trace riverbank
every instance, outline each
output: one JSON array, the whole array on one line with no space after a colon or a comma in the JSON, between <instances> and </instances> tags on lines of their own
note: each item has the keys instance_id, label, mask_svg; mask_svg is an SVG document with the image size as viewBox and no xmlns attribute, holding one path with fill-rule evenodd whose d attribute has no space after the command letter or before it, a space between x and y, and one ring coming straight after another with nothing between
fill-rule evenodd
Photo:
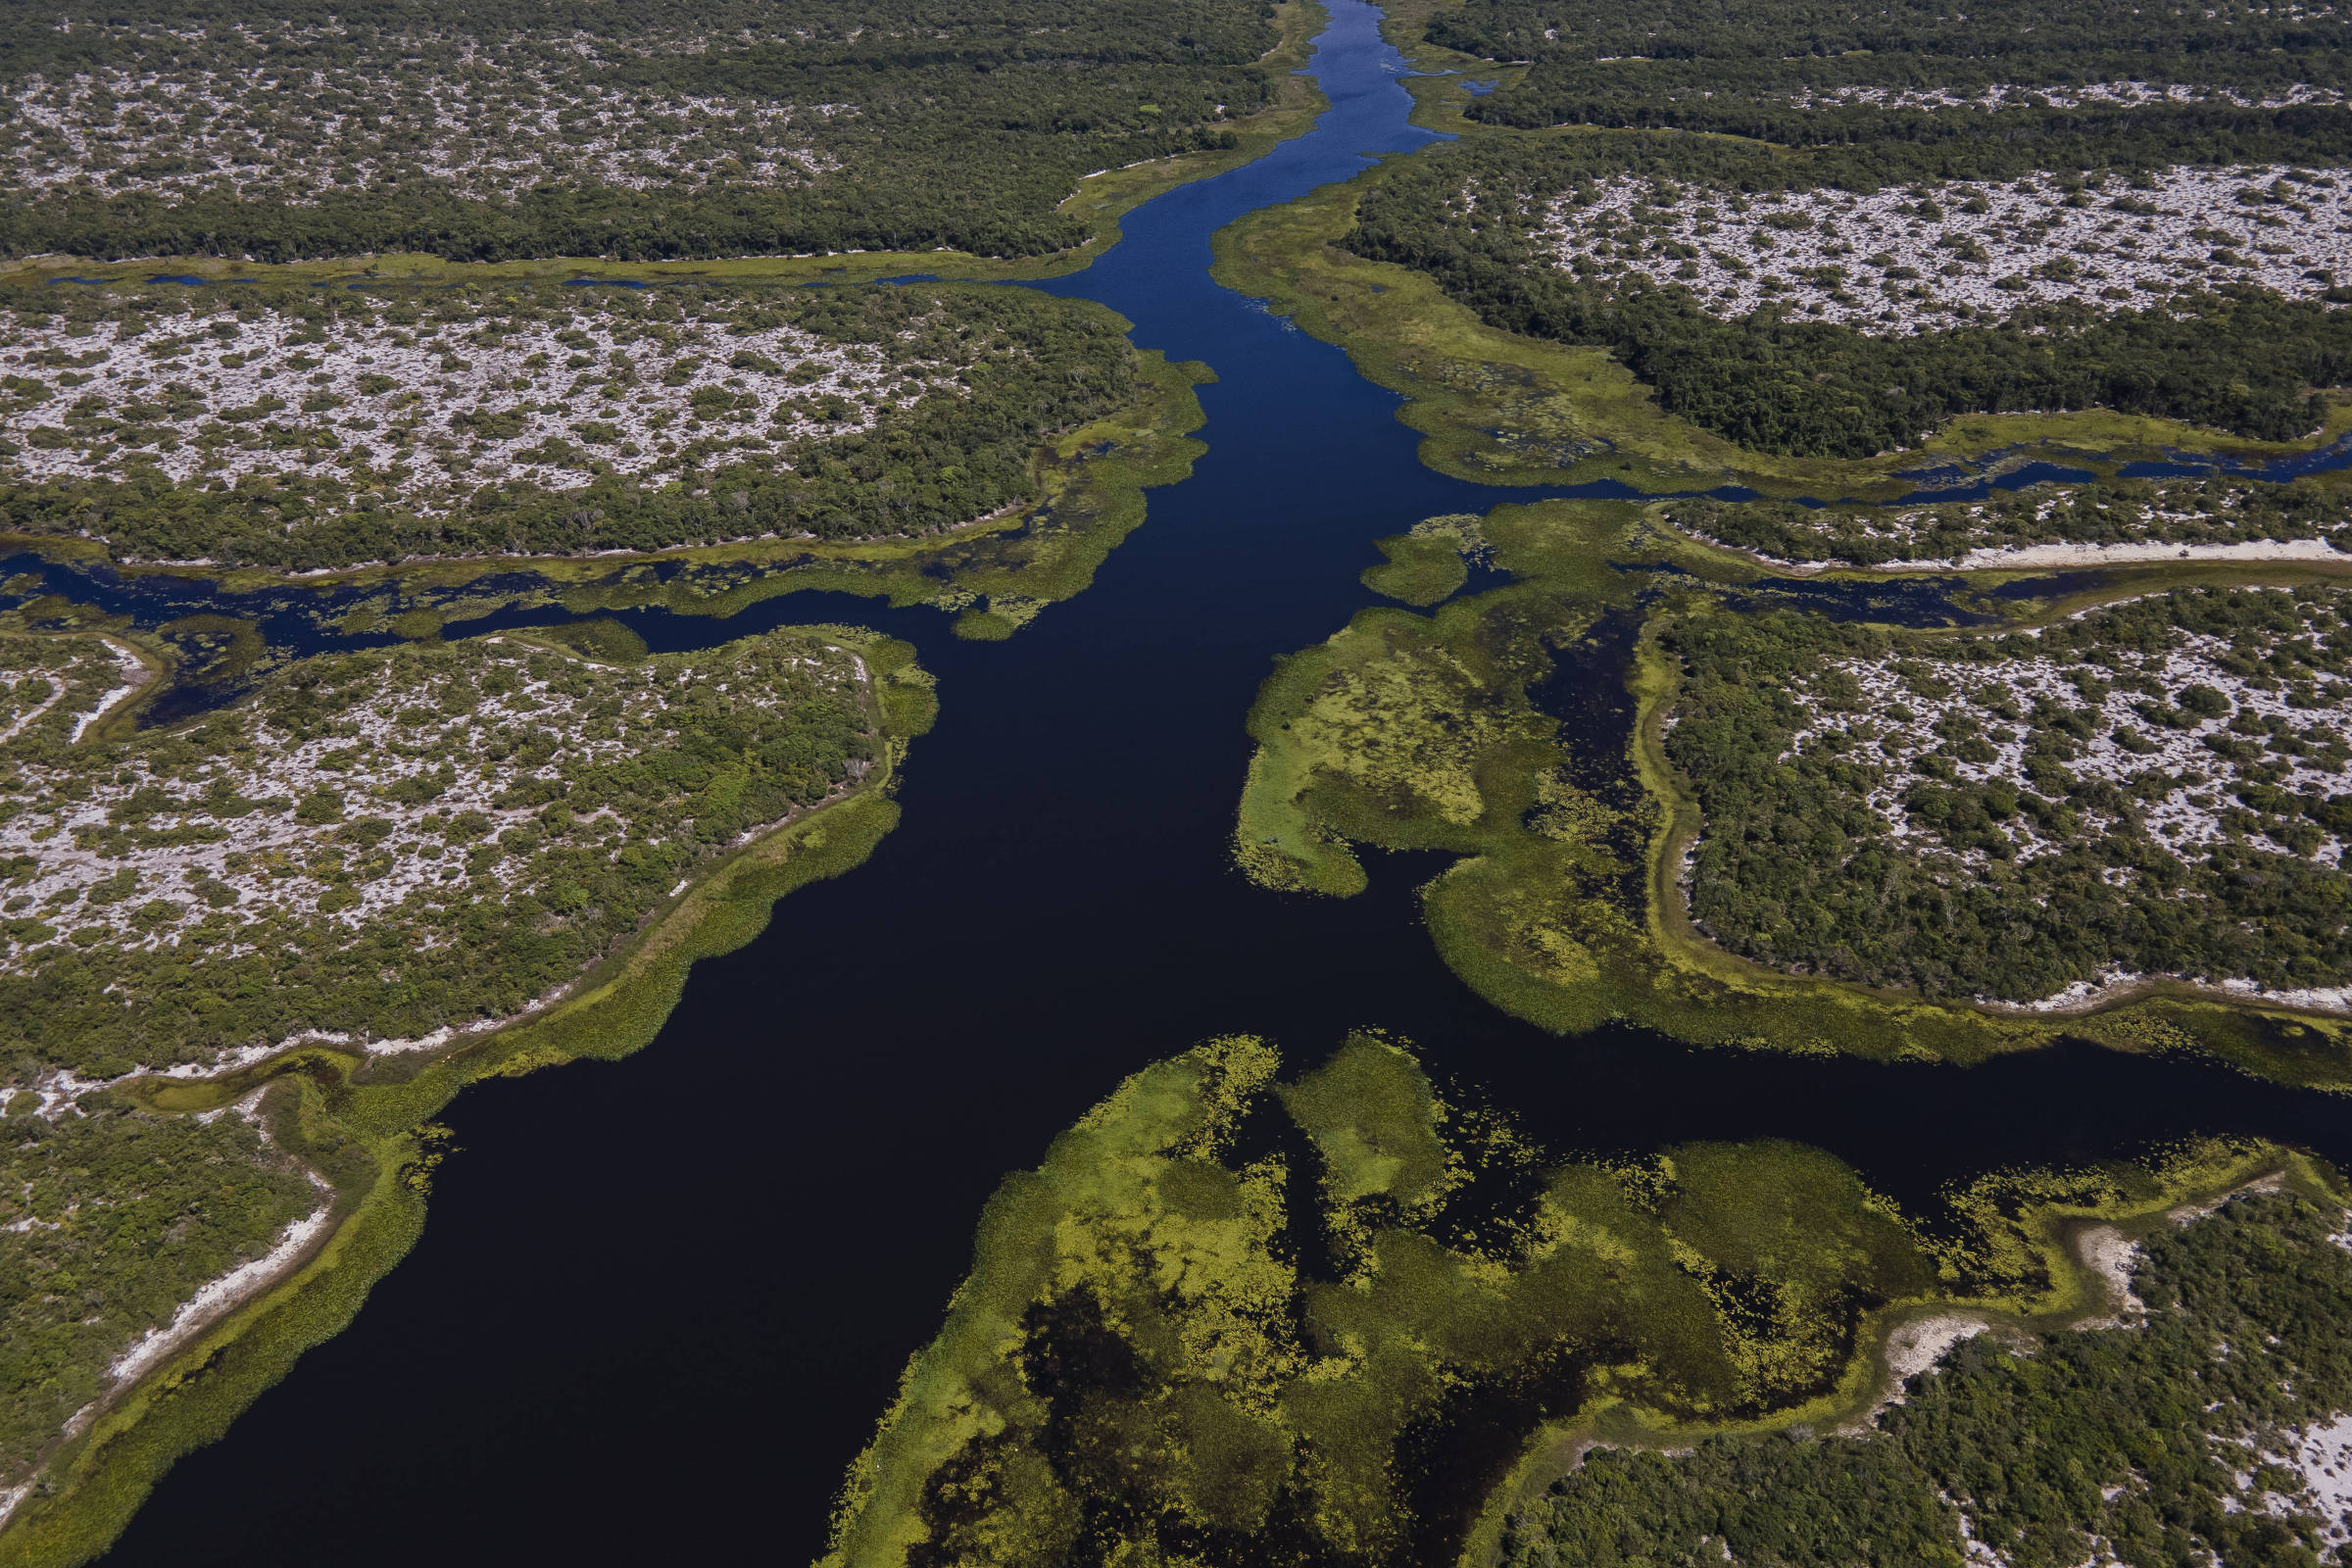
<instances>
[{"instance_id":1,"label":"riverbank","mask_svg":"<svg viewBox=\"0 0 2352 1568\"><path fill-rule=\"evenodd\" d=\"M1341 248L1363 195L1398 164L1250 215L1216 236L1215 277L1345 351L1362 375L1405 398L1396 416L1422 435L1421 459L1441 472L1482 484L1509 486L1613 484L1653 495L1738 485L1767 496L1873 503L1899 500L1920 490L1924 469L1993 475L2039 463L2108 476L2136 462L2179 463L2184 453L2248 465L2284 463L2320 451L2352 431L2352 398L2333 397L2322 427L2300 442L2252 441L2171 421L2099 410L2051 414L1982 414L1959 416L1919 446L1864 460L1796 459L1747 450L1660 410L1653 394L1606 350L1515 335L1487 325L1420 270L1360 258ZM1448 122L1452 134L1522 134ZM1415 84L1424 92L1454 90L1451 81Z\"/></svg>"},{"instance_id":2,"label":"riverbank","mask_svg":"<svg viewBox=\"0 0 2352 1568\"><path fill-rule=\"evenodd\" d=\"M917 273L954 281L1007 283L1040 281L1081 271L1123 237L1119 220L1153 197L1255 161L1278 143L1303 133L1328 104L1312 76L1298 74L1328 17L1318 0L1278 0L1271 12L1280 38L1259 64L1275 77L1279 98L1272 106L1227 122L1236 144L1090 173L1057 209L1089 223L1089 238L1079 247L1040 257L998 259L952 251L858 251L826 254L621 262L607 257L565 256L503 262L454 262L428 255L404 253L274 264L207 256L155 256L116 262L62 256L27 257L0 263L0 281L131 283L165 273L209 283L251 279L321 284L385 282L438 286L476 281L562 281L622 277L642 281L754 281L835 285L881 281Z\"/></svg>"},{"instance_id":3,"label":"riverbank","mask_svg":"<svg viewBox=\"0 0 2352 1568\"><path fill-rule=\"evenodd\" d=\"M87 1561L116 1537L161 1474L185 1450L216 1439L242 1408L284 1374L304 1350L336 1333L419 1234L436 1137L431 1118L465 1084L592 1057L611 1059L642 1048L661 1028L696 961L736 950L763 930L775 901L797 888L856 868L899 818L892 788L906 744L929 727L934 708L927 689L888 687L874 694L886 754L847 797L771 829L712 863L625 950L600 962L551 1005L489 1033L458 1037L438 1050L381 1054L314 1041L207 1079L155 1073L115 1086L152 1114L206 1115L259 1094L280 1149L324 1170L334 1192L323 1235L308 1238L275 1268L243 1279L211 1303L187 1338L122 1385L43 1460L26 1496L0 1527L0 1564L44 1568ZM859 639L870 661L877 640Z\"/></svg>"},{"instance_id":4,"label":"riverbank","mask_svg":"<svg viewBox=\"0 0 2352 1568\"><path fill-rule=\"evenodd\" d=\"M1995 1367L2006 1356L2032 1356L2069 1336L2167 1336L2190 1308L2212 1312L2211 1280L2178 1274L2184 1250L2247 1245L2260 1254L2285 1247L2327 1246L2323 1228L2342 1218L2346 1192L2338 1175L2298 1155L2228 1168L2224 1162L2187 1173L2189 1180L2125 1199L2117 1207L2123 1230L2082 1214L2069 1220L2071 1276L2101 1304L2075 1302L2034 1314L1974 1310L1957 1316L1908 1307L1889 1308L1885 1321L1895 1325L1869 1359L1886 1369L1886 1385L1847 1414L1824 1404L1799 1416L1749 1425L1695 1425L1646 1421L1627 1410L1607 1410L1548 1428L1530 1446L1509 1482L1490 1496L1461 1563L1520 1563L1506 1544L1545 1527L1549 1499L1574 1494L1574 1475L1598 1449L1614 1457L1647 1455L1683 1465L1701 1447L1722 1458L1729 1443L1738 1446L1778 1431L1809 1442L1744 1450L1761 1463L1741 1468L1740 1508L1722 1519L1736 1536L1758 1519L1749 1512L1788 1480L1775 1474L1770 1461L1813 1451L1813 1444L1839 1444L1865 1465L1888 1446L1905 1445L1905 1430L1886 1414L1889 1403L1904 1403L1907 1379L1928 1376L1909 1392L1914 1400L1932 1405L1946 1392L1944 1378L1971 1378L1971 1373L1939 1367L1958 1346L1987 1332ZM2122 1340L2082 1340L2064 1362L2079 1367L2082 1352L2132 1363L2163 1351ZM2146 1269L2171 1307L2159 1325L2138 1312L2131 1295L2134 1269ZM2128 1369L2111 1366L2090 1396L2127 1401L2142 1392ZM2097 1449L2104 1435L2095 1419L2040 1436L2056 1445L2084 1438ZM2016 1401L2019 1385L1976 1373L1977 1396ZM1949 1507L2000 1507L1988 1494L1951 1490L1941 1499ZM1883 1473L1876 1503L1914 1529ZM1641 1529L1674 1534L1678 1526L1651 1509L1636 1509ZM2228 1202L2240 1237L2184 1230L2195 1225L2232 1227L2232 1220L2210 1220ZM2123 1485L2085 1488L2091 1497L2113 1499L2132 1487L2129 1475ZM1820 1492L1805 1488L1808 1502L1824 1502ZM1818 1523L1805 1523L1798 1535L1819 1533ZM1669 1488L1681 1502L1689 1502L1689 1491ZM1976 1404L1970 1420L1983 1420L1987 1410ZM2314 1272L2326 1273L2329 1262L2321 1255ZM1815 1520L1835 1517L1835 1509L1822 1508ZM2208 1416L2229 1401L2204 1404ZM2331 1390L2318 1396L2325 1402L2339 1396ZM2182 1292L2205 1299L2182 1303ZM2247 1282L2230 1278L2230 1290ZM2270 1335L2270 1348L2284 1344Z\"/></svg>"},{"instance_id":5,"label":"riverbank","mask_svg":"<svg viewBox=\"0 0 2352 1568\"><path fill-rule=\"evenodd\" d=\"M1440 956L1489 1002L1550 1031L1577 1036L1624 1019L1701 1046L1787 1054L1968 1063L2084 1038L2126 1053L2195 1048L2285 1084L2352 1090L2352 1028L2319 998L2154 981L2080 1013L1994 1006L1787 971L1726 952L1691 922L1684 882L1704 822L1665 749L1683 676L1657 636L1664 619L1736 598L1736 615L1777 604L1783 583L1646 524L1640 501L1564 501L1496 509L1479 532L1509 584L1438 604L1426 616L1378 609L1285 662L1263 685L1247 726L1256 745L1238 808L1236 844L1243 869L1264 886L1352 897L1366 885L1351 846L1448 852L1458 858L1421 890L1421 914ZM2149 591L2138 572L2173 582L2298 580L2320 569L2307 564L2196 565L2173 561L2097 582L2062 579L2055 600L1975 597L1966 582L1897 606L1855 606L1868 616L1951 624L1997 616L2003 629L2024 630ZM1385 541L1393 559L1429 540Z\"/></svg>"},{"instance_id":6,"label":"riverbank","mask_svg":"<svg viewBox=\"0 0 2352 1568\"><path fill-rule=\"evenodd\" d=\"M40 590L78 598L74 577L99 598L108 587L87 579L100 567L140 590L169 589L174 613L238 613L247 600L275 613L307 609L322 632L430 639L448 622L546 604L582 615L657 607L721 620L770 598L801 591L847 593L900 607L930 603L955 615L957 635L990 639L1006 636L1044 608L1086 590L1098 567L1145 516L1144 491L1182 481L1205 446L1192 437L1204 419L1195 388L1214 378L1209 368L1146 351L1137 356L1139 396L1130 407L1054 437L1030 460L1036 499L932 537L854 541L788 540L561 558L516 556L406 562L305 573L187 564L113 564L96 541L51 535L0 534L0 551L33 555L64 569Z\"/></svg>"}]
</instances>

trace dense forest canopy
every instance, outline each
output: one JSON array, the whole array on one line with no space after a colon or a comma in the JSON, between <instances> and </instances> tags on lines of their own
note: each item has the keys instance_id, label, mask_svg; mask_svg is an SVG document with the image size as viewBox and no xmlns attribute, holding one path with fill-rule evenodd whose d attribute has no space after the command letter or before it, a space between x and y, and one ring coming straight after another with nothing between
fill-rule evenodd
<instances>
[{"instance_id":1,"label":"dense forest canopy","mask_svg":"<svg viewBox=\"0 0 2352 1568\"><path fill-rule=\"evenodd\" d=\"M17 1485L63 1426L117 1386L111 1367L147 1333L164 1329L202 1285L261 1256L291 1222L320 1206L322 1198L293 1161L268 1144L255 1120L236 1114L208 1118L143 1115L122 1097L101 1091L71 1102L56 1093L0 1089L0 1482Z\"/></svg>"},{"instance_id":2,"label":"dense forest canopy","mask_svg":"<svg viewBox=\"0 0 2352 1568\"><path fill-rule=\"evenodd\" d=\"M1038 255L1081 242L1084 225L1054 211L1090 172L1232 141L1227 122L1271 101L1271 77L1256 62L1276 41L1266 0L1007 8L994 4L632 6L566 4L229 7L144 3L19 11L0 25L0 181L23 188L0 220L0 254L222 254L266 260L408 250L466 260L564 254L642 258L942 247L1001 256Z\"/></svg>"},{"instance_id":3,"label":"dense forest canopy","mask_svg":"<svg viewBox=\"0 0 2352 1568\"><path fill-rule=\"evenodd\" d=\"M1665 747L1705 816L1687 881L1691 915L1733 952L1783 968L1951 997L2030 1003L2121 976L2177 975L2207 983L2327 990L2352 984L2352 884L2340 858L2352 815L2343 592L2315 588L2292 591L2187 589L2109 606L2030 633L1953 637L1899 633L1796 612L1697 615L1667 625L1663 643L1685 669Z\"/></svg>"},{"instance_id":4,"label":"dense forest canopy","mask_svg":"<svg viewBox=\"0 0 2352 1568\"><path fill-rule=\"evenodd\" d=\"M2273 62L2275 52L2305 58L2341 45L2352 26L2352 14L2333 4L2282 7L2232 0L2132 4L2130 0L2084 0L2059 9L2032 0L1980 0L1963 11L1941 0L1902 0L1874 4L1780 0L1661 0L1633 9L1607 0L1471 0L1434 15L1427 31L1449 46L1497 58L1719 61L1791 65L1867 54L1879 74L1951 73L1998 64L2017 81L2030 70L2052 81L2091 80L2082 64L2117 56L2138 60L2142 76L2181 62L2253 62L2274 77L2285 78L2294 67Z\"/></svg>"}]
</instances>

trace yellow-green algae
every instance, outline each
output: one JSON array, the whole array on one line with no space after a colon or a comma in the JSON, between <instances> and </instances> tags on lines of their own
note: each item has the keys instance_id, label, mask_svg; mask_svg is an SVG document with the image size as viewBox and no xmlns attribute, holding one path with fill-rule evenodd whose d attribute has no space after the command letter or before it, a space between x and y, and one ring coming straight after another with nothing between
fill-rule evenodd
<instances>
[{"instance_id":1,"label":"yellow-green algae","mask_svg":"<svg viewBox=\"0 0 2352 1568\"><path fill-rule=\"evenodd\" d=\"M1785 1143L1682 1146L1640 1160L1555 1159L1490 1114L1448 1104L1397 1042L1359 1034L1324 1065L1285 1083L1274 1047L1249 1037L1218 1040L1139 1072L1053 1146L1042 1167L1009 1177L984 1212L971 1271L842 1492L828 1568L896 1568L905 1563L1054 1564L1074 1553L1132 1564L1285 1560L1429 1564L1472 1560L1489 1493L1576 1431L1664 1435L1844 1418L1876 1397L1884 1337L1908 1315L1956 1306L2021 1327L2047 1326L2105 1308L2104 1285L2077 1255L2070 1233L2088 1216L2151 1225L2166 1207L2281 1169L2315 1190L2327 1174L2266 1146L2200 1143L2136 1165L1994 1174L1952 1192L1936 1216L1910 1216L1822 1152Z\"/></svg>"},{"instance_id":2,"label":"yellow-green algae","mask_svg":"<svg viewBox=\"0 0 2352 1568\"><path fill-rule=\"evenodd\" d=\"M40 1481L0 1534L0 1568L69 1568L103 1553L179 1454L221 1438L236 1415L288 1372L303 1351L338 1333L420 1233L440 1131L432 1118L468 1082L513 1076L587 1057L619 1058L651 1043L674 1006L695 961L738 950L764 930L776 901L798 887L855 869L898 821L894 780L907 744L929 728L937 710L931 680L907 644L856 627L817 628L863 656L880 691L886 752L854 793L730 854L656 917L633 946L597 965L561 1002L541 1012L435 1054L368 1059L349 1051L314 1045L211 1080L137 1078L122 1086L147 1109L168 1114L217 1110L261 1088L273 1136L331 1179L335 1192L333 1228L297 1270L219 1320L120 1396L88 1426L46 1456Z\"/></svg>"}]
</instances>

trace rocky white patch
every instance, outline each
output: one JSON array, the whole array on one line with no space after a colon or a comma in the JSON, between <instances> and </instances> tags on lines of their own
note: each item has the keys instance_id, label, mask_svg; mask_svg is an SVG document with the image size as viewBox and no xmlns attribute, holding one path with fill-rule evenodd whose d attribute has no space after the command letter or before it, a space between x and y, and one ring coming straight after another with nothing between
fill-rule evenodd
<instances>
[{"instance_id":1,"label":"rocky white patch","mask_svg":"<svg viewBox=\"0 0 2352 1568\"><path fill-rule=\"evenodd\" d=\"M428 664L387 663L381 680L320 735L294 735L252 708L227 709L209 722L236 727L236 743L213 761L164 774L136 754L96 771L53 745L117 679L112 649L95 639L0 638L0 706L36 713L0 766L0 871L8 875L4 909L14 949L0 958L0 973L36 971L58 943L149 951L174 943L205 918L225 915L238 933L208 951L220 959L251 951L254 930L274 916L321 917L352 931L486 874L502 899L532 892L514 858L468 867L472 848L537 816L537 806L510 804L518 785L559 782L582 767L649 754L718 715L763 708L763 686L717 657L686 672L658 662L598 672L593 684L552 682L529 673L532 651L493 641L459 645ZM857 657L839 648L815 648L796 661L821 691L856 699L865 687ZM576 832L599 837L620 828L649 844L662 844L679 823L626 823L607 808L579 819ZM422 949L441 941L425 919L414 938ZM347 821L370 823L356 843Z\"/></svg>"},{"instance_id":2,"label":"rocky white patch","mask_svg":"<svg viewBox=\"0 0 2352 1568\"><path fill-rule=\"evenodd\" d=\"M647 96L581 82L532 64L486 72L459 58L438 69L381 57L348 65L293 39L280 49L243 29L237 48L253 58L246 70L131 71L111 67L61 78L30 76L0 97L13 112L0 117L0 181L24 193L145 194L176 200L207 194L307 207L331 194L409 192L503 202L549 183L632 189L801 185L838 166L811 145L810 131L854 106L787 104L713 96Z\"/></svg>"},{"instance_id":3,"label":"rocky white patch","mask_svg":"<svg viewBox=\"0 0 2352 1568\"><path fill-rule=\"evenodd\" d=\"M1919 332L1967 319L2002 318L2022 306L2075 303L2109 310L2147 305L2177 291L2252 283L2290 298L2314 298L2352 275L2352 190L2334 176L2271 167L2178 168L2134 187L2113 178L2097 189L2069 189L2047 177L2008 183L1956 181L1859 195L1825 189L1747 198L1727 190L1666 188L1628 177L1597 184L1584 202L1571 192L1550 202L1537 235L1561 268L1601 278L1641 276L1657 285L1686 288L1713 315L1737 318L1771 304L1790 316L1839 323L1873 334ZM1474 189L1463 198L1467 209L1481 204Z\"/></svg>"},{"instance_id":4,"label":"rocky white patch","mask_svg":"<svg viewBox=\"0 0 2352 1568\"><path fill-rule=\"evenodd\" d=\"M2075 660L1837 662L1802 694L1812 716L1790 743L1791 753L1822 746L1876 774L1865 799L1895 839L1918 839L1929 832L1912 821L1904 797L1924 777L1915 762L1936 755L1955 779L2049 793L2062 783L2048 768L2119 785L2145 834L2178 856L2226 837L2239 788L2260 781L2291 794L2343 792L2352 749L2346 730L2352 684L2327 676L2299 690L2248 676L2222 663L2229 645L2208 636L2183 636L2178 646L2140 658L2135 672L2157 683L2169 697L2157 700L2108 682L2114 672ZM2073 839L2055 840L2022 811L2004 823L2022 859L2058 852L2114 821L2090 811ZM2335 866L2345 848L2336 836L2312 827L2310 843L2264 845ZM2035 713L2066 715L2068 727L2027 760L2036 731L2053 732ZM1826 689L1840 678L1853 684L1833 698ZM2150 721L2150 707L2175 722ZM2196 709L2175 706L2183 695Z\"/></svg>"},{"instance_id":5,"label":"rocky white patch","mask_svg":"<svg viewBox=\"0 0 2352 1568\"><path fill-rule=\"evenodd\" d=\"M510 321L491 309L473 320L398 323L338 316L319 323L280 311L241 311L218 296L190 299L188 313L99 323L76 336L72 322L0 315L0 473L24 479L110 477L140 465L178 482L333 470L428 514L451 510L483 481L522 477L554 490L585 486L598 472L644 473L669 466L685 439L716 437L743 451L871 427L879 412L932 395L968 396L949 364L893 363L874 346L835 343L789 324L742 334L697 323L655 331L583 304Z\"/></svg>"}]
</instances>

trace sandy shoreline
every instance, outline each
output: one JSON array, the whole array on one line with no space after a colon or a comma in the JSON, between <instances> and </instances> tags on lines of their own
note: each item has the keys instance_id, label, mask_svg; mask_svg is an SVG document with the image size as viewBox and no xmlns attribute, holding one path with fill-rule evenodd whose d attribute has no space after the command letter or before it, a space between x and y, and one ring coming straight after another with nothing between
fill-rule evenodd
<instances>
[{"instance_id":1,"label":"sandy shoreline","mask_svg":"<svg viewBox=\"0 0 2352 1568\"><path fill-rule=\"evenodd\" d=\"M2064 543L1973 550L1952 562L1892 564L1869 569L1885 571L1919 570L1970 571L2055 566L2080 566L2167 561L2215 562L2324 561L2352 562L2352 558L2323 539L2279 541L2263 540L2225 544L2180 545L2162 542L2102 544Z\"/></svg>"},{"instance_id":2,"label":"sandy shoreline","mask_svg":"<svg viewBox=\"0 0 2352 1568\"><path fill-rule=\"evenodd\" d=\"M2212 983L2176 975L2132 974L2114 975L2098 981L2080 981L2049 997L2022 1004L1986 998L1974 999L1974 1005L1987 1011L2010 1015L2078 1016L2155 993L2160 986L2179 987L2201 999L2342 1015L2352 1013L2352 987L2272 990L2240 977Z\"/></svg>"},{"instance_id":3,"label":"sandy shoreline","mask_svg":"<svg viewBox=\"0 0 2352 1568\"><path fill-rule=\"evenodd\" d=\"M2072 568L2184 561L2190 563L2335 562L2352 564L2352 556L2322 539L2247 541L2228 544L2122 543L2107 544L2054 543L2028 546L1973 549L1962 557L1904 561L1866 564L1849 561L1794 562L1737 546L1700 534L1689 535L1698 542L1737 554L1777 572L1807 576L1840 569L1882 575L1930 574L2016 569Z\"/></svg>"}]
</instances>

